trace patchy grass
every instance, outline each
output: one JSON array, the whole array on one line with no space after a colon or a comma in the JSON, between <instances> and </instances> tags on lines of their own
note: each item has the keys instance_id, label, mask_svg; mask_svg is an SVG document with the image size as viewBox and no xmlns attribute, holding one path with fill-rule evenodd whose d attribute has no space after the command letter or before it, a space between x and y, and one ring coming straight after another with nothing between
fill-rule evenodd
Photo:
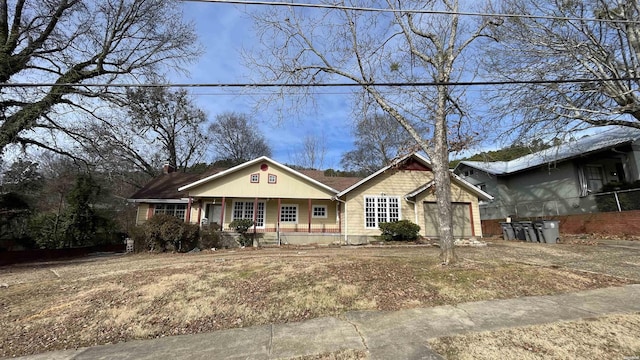
<instances>
[{"instance_id":1,"label":"patchy grass","mask_svg":"<svg viewBox=\"0 0 640 360\"><path fill-rule=\"evenodd\" d=\"M274 249L210 252L194 254L129 255L14 266L0 268L0 282L10 285L0 290L0 357L33 354L48 351L181 334L188 334L271 323L283 323L339 314L352 310L392 310L532 295L544 295L626 284L635 281L618 273L638 261L637 252L612 249L570 245L553 246L499 243L484 248L458 250L462 260L458 265L442 267L438 260L438 249L429 247L371 248L334 248L298 251L294 249ZM360 358L361 353L345 354L326 354L327 359ZM585 264L594 264L588 269L580 267ZM614 274L599 273L601 268Z\"/></svg>"},{"instance_id":2,"label":"patchy grass","mask_svg":"<svg viewBox=\"0 0 640 360\"><path fill-rule=\"evenodd\" d=\"M500 331L476 333L432 340L429 344L433 349L449 359L465 360L478 359L562 359L635 359L640 358L640 339L637 334L640 334L640 314L616 315L570 322L560 322L552 324L509 329Z\"/></svg>"}]
</instances>

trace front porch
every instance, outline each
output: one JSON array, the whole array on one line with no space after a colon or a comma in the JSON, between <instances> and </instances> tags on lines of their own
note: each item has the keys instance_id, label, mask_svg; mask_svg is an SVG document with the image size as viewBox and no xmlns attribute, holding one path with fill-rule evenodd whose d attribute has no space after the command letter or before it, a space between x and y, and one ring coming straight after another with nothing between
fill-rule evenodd
<instances>
[{"instance_id":1,"label":"front porch","mask_svg":"<svg viewBox=\"0 0 640 360\"><path fill-rule=\"evenodd\" d=\"M207 197L209 198L189 198L187 213L189 217L186 222L198 224L205 229L217 224L224 233L234 233L230 226L231 222L237 219L251 219L255 225L247 232L259 235L261 241L282 244L299 242L298 238L305 237L305 242L309 243L309 237L316 239L315 243L332 243L339 240L342 232L341 207L339 202L328 199L236 198L221 197L217 198Z\"/></svg>"}]
</instances>

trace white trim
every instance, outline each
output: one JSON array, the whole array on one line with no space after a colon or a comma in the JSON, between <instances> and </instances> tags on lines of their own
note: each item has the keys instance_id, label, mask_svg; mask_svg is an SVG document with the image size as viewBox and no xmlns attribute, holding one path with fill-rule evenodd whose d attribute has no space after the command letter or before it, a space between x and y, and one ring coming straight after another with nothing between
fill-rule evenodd
<instances>
[{"instance_id":1,"label":"white trim","mask_svg":"<svg viewBox=\"0 0 640 360\"><path fill-rule=\"evenodd\" d=\"M378 195L363 195L363 204L364 208L363 211L364 229L377 229L379 226L379 215L378 211L379 207L379 199L385 199L386 201L385 208L386 206L386 217L389 221L391 217L390 208L391 210L390 203L391 205L390 199L394 199L398 210L397 221L402 220L402 206L400 201L401 197L400 196ZM367 226L367 198L374 199L374 220L375 226Z\"/></svg>"},{"instance_id":2,"label":"white trim","mask_svg":"<svg viewBox=\"0 0 640 360\"><path fill-rule=\"evenodd\" d=\"M298 204L280 204L280 212L279 210L280 216L279 221L282 225L282 223L287 224L298 224L299 216L299 208ZM281 210L285 207L288 207L295 208L295 221L288 221L282 220L283 211Z\"/></svg>"},{"instance_id":3,"label":"white trim","mask_svg":"<svg viewBox=\"0 0 640 360\"><path fill-rule=\"evenodd\" d=\"M231 216L231 222L236 219L235 216L235 204L240 202L245 203L250 203L252 211L253 211L255 200L248 199L244 200L239 199L235 199L232 201ZM257 201L258 204L263 203L263 214L262 225L256 225L256 228L260 229L264 229L266 225L266 220L267 216L266 211L266 201L262 200ZM257 214L253 214L252 221L254 217L257 221ZM243 216L246 211L243 206ZM256 205L255 211L258 212L258 208ZM223 213L225 210L223 207ZM245 219L243 217L239 219Z\"/></svg>"},{"instance_id":4,"label":"white trim","mask_svg":"<svg viewBox=\"0 0 640 360\"><path fill-rule=\"evenodd\" d=\"M178 188L178 191L182 191L187 190L202 184L240 170L260 162L268 162L292 174L308 181L318 186L335 194L339 192L332 188L297 171L275 161L266 156L262 156L253 160L249 161L226 170L215 174Z\"/></svg>"},{"instance_id":5,"label":"white trim","mask_svg":"<svg viewBox=\"0 0 640 360\"><path fill-rule=\"evenodd\" d=\"M312 218L324 219L328 218L328 209L327 205L317 204L312 204L311 215L312 213ZM315 209L316 207L319 208L324 208L324 216L317 216L313 213L315 213Z\"/></svg>"},{"instance_id":6,"label":"white trim","mask_svg":"<svg viewBox=\"0 0 640 360\"><path fill-rule=\"evenodd\" d=\"M464 187L468 190L469 190L484 198L483 200L494 200L494 197L470 183L460 177L456 174L450 171L450 173L456 181L460 183Z\"/></svg>"},{"instance_id":7,"label":"white trim","mask_svg":"<svg viewBox=\"0 0 640 360\"><path fill-rule=\"evenodd\" d=\"M130 202L135 203L151 203L155 204L157 203L159 204L163 203L172 204L179 204L183 203L186 204L188 203L188 199L126 199Z\"/></svg>"}]
</instances>

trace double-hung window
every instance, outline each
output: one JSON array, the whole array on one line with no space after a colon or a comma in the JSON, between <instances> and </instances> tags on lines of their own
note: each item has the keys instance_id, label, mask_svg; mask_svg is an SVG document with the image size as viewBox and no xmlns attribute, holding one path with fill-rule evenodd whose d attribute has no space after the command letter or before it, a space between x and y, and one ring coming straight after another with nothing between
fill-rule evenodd
<instances>
[{"instance_id":1,"label":"double-hung window","mask_svg":"<svg viewBox=\"0 0 640 360\"><path fill-rule=\"evenodd\" d=\"M185 204L156 204L154 207L154 214L164 214L173 216L178 218L184 221L186 213L187 205Z\"/></svg>"},{"instance_id":2,"label":"double-hung window","mask_svg":"<svg viewBox=\"0 0 640 360\"><path fill-rule=\"evenodd\" d=\"M394 222L400 220L400 206L399 197L389 196L365 196L364 200L365 210L364 208L365 218L365 228L378 228L379 224L385 222Z\"/></svg>"},{"instance_id":3,"label":"double-hung window","mask_svg":"<svg viewBox=\"0 0 640 360\"><path fill-rule=\"evenodd\" d=\"M232 220L243 219L247 219L254 220L254 201L236 201L233 205L233 209ZM256 210L256 218L255 216L256 227L264 227L265 211L265 202L257 202Z\"/></svg>"}]
</instances>

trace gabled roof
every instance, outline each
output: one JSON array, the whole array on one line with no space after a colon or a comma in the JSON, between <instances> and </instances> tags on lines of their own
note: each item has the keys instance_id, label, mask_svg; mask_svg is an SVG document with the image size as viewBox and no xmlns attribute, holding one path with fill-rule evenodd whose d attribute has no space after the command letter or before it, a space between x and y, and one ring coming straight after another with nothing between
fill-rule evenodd
<instances>
[{"instance_id":1,"label":"gabled roof","mask_svg":"<svg viewBox=\"0 0 640 360\"><path fill-rule=\"evenodd\" d=\"M483 200L493 200L494 198L493 196L485 192L451 172L450 173L452 176L452 180L459 185L471 192L474 193ZM425 184L417 188L404 196L407 200L415 197L419 194L434 186L435 185L434 181L430 181Z\"/></svg>"},{"instance_id":2,"label":"gabled roof","mask_svg":"<svg viewBox=\"0 0 640 360\"><path fill-rule=\"evenodd\" d=\"M304 179L322 188L334 193L338 193L338 190L309 176L288 167L273 160L266 156L262 156L253 160L243 163L239 165L193 182L187 184L180 187L177 191L185 191L191 189L200 185L238 171L245 168L261 162L269 162L294 175Z\"/></svg>"},{"instance_id":3,"label":"gabled roof","mask_svg":"<svg viewBox=\"0 0 640 360\"><path fill-rule=\"evenodd\" d=\"M506 175L549 163L562 161L622 145L634 142L640 139L640 129L636 129L628 127L611 127L604 131L575 140L509 161L484 162L482 161L462 161L456 166L456 170L460 165L464 165L478 169L494 175Z\"/></svg>"},{"instance_id":4,"label":"gabled roof","mask_svg":"<svg viewBox=\"0 0 640 360\"><path fill-rule=\"evenodd\" d=\"M376 172L361 180L355 183L337 194L338 198L344 195L374 178L388 170L400 164L408 159L412 157L426 167L431 168L431 163L426 158L419 154L415 153L411 153L400 158L395 161L389 165L382 168Z\"/></svg>"},{"instance_id":5,"label":"gabled roof","mask_svg":"<svg viewBox=\"0 0 640 360\"><path fill-rule=\"evenodd\" d=\"M186 198L189 194L179 191L178 188L197 180L197 179L220 172L223 169L211 169L203 173L192 173L174 172L161 175L155 178L148 183L129 198L134 201L165 200Z\"/></svg>"}]
</instances>

